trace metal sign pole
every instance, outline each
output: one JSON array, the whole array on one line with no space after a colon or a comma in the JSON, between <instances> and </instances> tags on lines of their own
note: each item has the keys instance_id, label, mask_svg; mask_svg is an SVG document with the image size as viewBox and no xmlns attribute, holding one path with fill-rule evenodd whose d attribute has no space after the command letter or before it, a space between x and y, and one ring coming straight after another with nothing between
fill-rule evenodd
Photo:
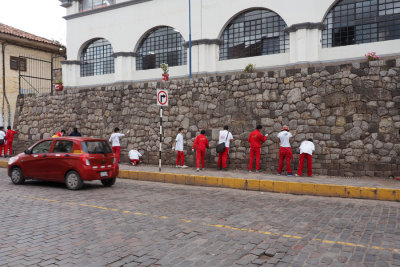
<instances>
[{"instance_id":1,"label":"metal sign pole","mask_svg":"<svg viewBox=\"0 0 400 267\"><path fill-rule=\"evenodd\" d=\"M159 172L161 172L162 158L162 133L163 135L162 126L162 120L163 110L163 106L160 106L160 138L159 155Z\"/></svg>"}]
</instances>

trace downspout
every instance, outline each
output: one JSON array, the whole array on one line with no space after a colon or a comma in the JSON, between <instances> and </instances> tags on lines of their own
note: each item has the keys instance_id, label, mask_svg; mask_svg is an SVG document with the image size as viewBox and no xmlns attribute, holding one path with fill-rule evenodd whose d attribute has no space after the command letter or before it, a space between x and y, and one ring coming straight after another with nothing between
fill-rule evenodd
<instances>
[{"instance_id":1,"label":"downspout","mask_svg":"<svg viewBox=\"0 0 400 267\"><path fill-rule=\"evenodd\" d=\"M11 126L11 121L10 116L11 118L10 111L10 105L7 96L5 86L6 82L5 81L6 74L5 76L5 49L7 44L4 42L2 42L2 66L3 90L3 97L2 112L3 122L5 125L5 120L4 111L5 107L4 106L4 101L6 101L8 110L8 126ZM3 126L5 126L4 124Z\"/></svg>"}]
</instances>

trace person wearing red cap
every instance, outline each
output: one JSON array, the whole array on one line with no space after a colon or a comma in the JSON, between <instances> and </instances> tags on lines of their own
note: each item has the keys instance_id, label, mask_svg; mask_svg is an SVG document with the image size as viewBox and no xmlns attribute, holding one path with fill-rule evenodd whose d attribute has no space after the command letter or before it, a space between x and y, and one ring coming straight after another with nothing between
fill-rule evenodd
<instances>
[{"instance_id":1,"label":"person wearing red cap","mask_svg":"<svg viewBox=\"0 0 400 267\"><path fill-rule=\"evenodd\" d=\"M205 156L206 148L209 148L209 145L208 140L204 134L205 134L205 130L202 130L200 134L195 139L193 146L192 151L196 150L197 172L200 170L200 159L202 164L202 169L204 169L205 165Z\"/></svg>"},{"instance_id":2,"label":"person wearing red cap","mask_svg":"<svg viewBox=\"0 0 400 267\"><path fill-rule=\"evenodd\" d=\"M277 135L278 139L278 143L280 144L279 155L279 160L278 175L281 175L284 163L284 159L286 159L286 165L287 175L289 176L293 176L290 164L290 160L292 160L293 156L290 144L293 140L292 135L289 131L289 127L285 125L285 126L282 127L282 131Z\"/></svg>"},{"instance_id":3,"label":"person wearing red cap","mask_svg":"<svg viewBox=\"0 0 400 267\"><path fill-rule=\"evenodd\" d=\"M261 124L260 126L259 124L254 131L250 133L249 138L248 136L248 141L250 144L250 155L249 168L249 172L251 172L253 167L254 155L256 156L256 172L259 172L260 168L260 162L261 146L267 139L268 135L267 133L264 137L260 132L262 128Z\"/></svg>"}]
</instances>

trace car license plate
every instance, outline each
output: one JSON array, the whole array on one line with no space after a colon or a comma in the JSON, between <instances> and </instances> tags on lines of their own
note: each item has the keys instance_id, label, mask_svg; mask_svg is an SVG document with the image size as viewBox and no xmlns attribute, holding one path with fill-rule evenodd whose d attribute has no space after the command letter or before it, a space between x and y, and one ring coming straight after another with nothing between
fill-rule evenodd
<instances>
[{"instance_id":1,"label":"car license plate","mask_svg":"<svg viewBox=\"0 0 400 267\"><path fill-rule=\"evenodd\" d=\"M100 176L103 177L107 177L108 176L108 172L104 171L105 172L100 172Z\"/></svg>"}]
</instances>

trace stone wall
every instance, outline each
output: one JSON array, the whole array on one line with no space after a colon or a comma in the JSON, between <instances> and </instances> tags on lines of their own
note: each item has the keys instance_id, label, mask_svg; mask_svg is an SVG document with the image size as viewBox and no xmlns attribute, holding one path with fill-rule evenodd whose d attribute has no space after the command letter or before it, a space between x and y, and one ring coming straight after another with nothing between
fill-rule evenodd
<instances>
[{"instance_id":1,"label":"stone wall","mask_svg":"<svg viewBox=\"0 0 400 267\"><path fill-rule=\"evenodd\" d=\"M179 126L187 129L185 149L187 165L193 166L194 161L191 147L194 139L201 129L205 129L212 148L206 153L207 166L216 167L215 148L219 130L225 125L229 125L235 139L230 149L230 168L247 169L249 146L247 140L249 134L258 123L264 126L262 132L270 135L262 150L261 167L269 172L276 172L278 163L278 145L275 138L283 125L289 125L295 141L292 146L297 170L299 146L302 140L311 137L315 140L316 148L313 164L314 173L341 176L373 176L386 177L400 174L400 58L371 62L352 62L340 65L304 65L289 69L280 69L249 74L236 74L221 76L197 78L193 80L176 80L166 83L153 82L117 85L106 87L70 90L52 95L21 96L18 100L15 124L20 132L18 150L61 129L71 130L76 125L85 136L108 138L114 127L132 131L122 142L122 154L125 161L128 149L136 148L143 153L145 162L154 164L158 163L159 109L156 104L156 88L168 88L170 96L169 105L164 111L164 163L174 165L175 154L170 150Z\"/></svg>"}]
</instances>

